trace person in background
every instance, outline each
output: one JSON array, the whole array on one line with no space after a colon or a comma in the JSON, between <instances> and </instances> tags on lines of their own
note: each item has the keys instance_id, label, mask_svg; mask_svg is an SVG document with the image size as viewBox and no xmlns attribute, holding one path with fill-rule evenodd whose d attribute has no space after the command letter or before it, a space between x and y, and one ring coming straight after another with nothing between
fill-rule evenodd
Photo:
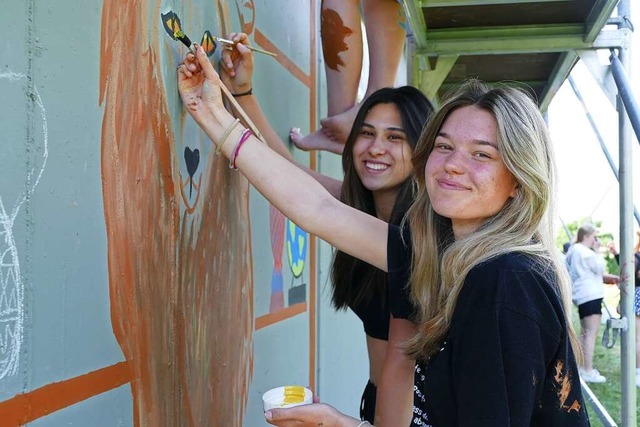
<instances>
[{"instance_id":1,"label":"person in background","mask_svg":"<svg viewBox=\"0 0 640 427\"><path fill-rule=\"evenodd\" d=\"M321 120L321 129L304 137L298 128L291 128L290 139L299 148L305 150L326 150L337 154L341 154L359 108L357 98L363 60L363 41L361 18L365 28L369 55L369 68L367 87L363 100L380 88L390 87L394 85L398 68L402 55L406 33L405 17L400 2L396 0L323 0L321 8L321 36L327 86L327 107L328 117Z\"/></svg>"},{"instance_id":2,"label":"person in background","mask_svg":"<svg viewBox=\"0 0 640 427\"><path fill-rule=\"evenodd\" d=\"M259 129L269 146L318 181L336 198L354 208L392 224L399 225L413 199L415 185L411 178L412 167L411 159L422 129L433 110L431 103L418 89L408 86L397 88L383 88L374 92L362 103L345 144L342 158L344 181L337 180L314 171L296 162L284 143L265 117L252 86L253 64L253 52L245 47L249 42L247 35L242 33L230 33L227 38L239 44L237 49L224 51L222 57L221 78L232 94L246 94L235 98ZM351 308L363 322L369 358L369 379L361 399L360 410L361 419L380 425L394 426L398 421L399 407L406 406L406 412L410 413L413 398L411 390L415 360L407 357L398 344L415 334L415 327L410 319L412 313L408 310L390 319L390 311L386 273L338 249L331 266L333 306L337 309Z\"/></svg>"},{"instance_id":3,"label":"person in background","mask_svg":"<svg viewBox=\"0 0 640 427\"><path fill-rule=\"evenodd\" d=\"M583 363L580 367L580 376L585 382L601 383L606 382L606 378L593 366L593 356L598 329L602 319L602 303L604 296L603 282L613 284L618 283L618 277L605 272L605 260L599 252L600 245L597 235L597 229L591 224L583 224L578 230L576 240L567 253L566 262L572 282L572 298L574 303L578 308L581 328L579 338L584 357Z\"/></svg>"},{"instance_id":4,"label":"person in background","mask_svg":"<svg viewBox=\"0 0 640 427\"><path fill-rule=\"evenodd\" d=\"M506 86L490 87L474 79L461 87L442 104L421 135L413 160L418 193L408 213L409 236L405 237L404 229L341 203L312 178L236 124L223 104L220 89L222 82L200 46L195 57L190 52L178 72L178 88L185 108L224 156L273 204L297 224L341 250L395 276L409 275L411 298L418 308L417 334L406 344L408 354L418 359L414 389L416 393L410 426L452 426L475 425L508 426L589 426L580 387L573 344L576 340L568 316L570 306L569 281L554 246L553 217L555 169L550 138L543 118L533 100L519 89ZM280 426L362 426L368 423L347 416L326 405L312 404L289 409L270 410L264 414L269 423ZM390 287L391 305L404 294Z\"/></svg>"}]
</instances>

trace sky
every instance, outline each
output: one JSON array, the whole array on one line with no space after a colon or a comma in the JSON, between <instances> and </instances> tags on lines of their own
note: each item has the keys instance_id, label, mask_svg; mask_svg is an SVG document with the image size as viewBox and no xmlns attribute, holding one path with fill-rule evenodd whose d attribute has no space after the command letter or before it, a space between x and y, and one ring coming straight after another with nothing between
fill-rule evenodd
<instances>
[{"instance_id":1,"label":"sky","mask_svg":"<svg viewBox=\"0 0 640 427\"><path fill-rule=\"evenodd\" d=\"M600 233L610 232L619 241L619 187L616 179L580 104L567 80L551 102L548 112L549 127L554 145L558 170L558 204L557 208L560 219L566 223L587 219L593 222L602 222ZM618 163L618 117L617 113L598 85L585 65L579 61L571 73L617 167ZM640 106L640 4L632 5L632 21L635 25L637 31L633 34L631 48L631 69L628 76L631 83L636 103ZM640 144L632 131L633 193L635 206L640 209ZM603 63L608 63L608 52L603 52L602 59ZM638 227L634 217L634 227Z\"/></svg>"}]
</instances>

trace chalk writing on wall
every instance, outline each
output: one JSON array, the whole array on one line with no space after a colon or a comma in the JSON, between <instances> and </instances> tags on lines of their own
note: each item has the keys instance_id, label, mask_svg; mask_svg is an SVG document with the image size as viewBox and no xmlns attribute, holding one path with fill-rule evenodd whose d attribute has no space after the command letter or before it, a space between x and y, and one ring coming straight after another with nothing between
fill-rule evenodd
<instances>
[{"instance_id":1,"label":"chalk writing on wall","mask_svg":"<svg viewBox=\"0 0 640 427\"><path fill-rule=\"evenodd\" d=\"M30 81L25 75L8 71L0 73L0 83L21 84L27 83L27 102L34 102L38 109L42 122L42 139L36 138L35 146L29 150L33 157L29 159L24 190L20 193L15 201L4 199L0 193L0 379L16 374L19 366L19 360L23 337L24 309L24 286L20 270L20 260L13 229L14 223L22 206L27 202L37 186L44 170L48 156L48 134L45 108L37 88Z\"/></svg>"}]
</instances>

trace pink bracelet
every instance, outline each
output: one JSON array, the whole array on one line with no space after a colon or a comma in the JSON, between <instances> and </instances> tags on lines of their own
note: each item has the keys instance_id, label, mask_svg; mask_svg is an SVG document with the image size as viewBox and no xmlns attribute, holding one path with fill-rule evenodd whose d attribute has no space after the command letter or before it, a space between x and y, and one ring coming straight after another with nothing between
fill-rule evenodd
<instances>
[{"instance_id":1,"label":"pink bracelet","mask_svg":"<svg viewBox=\"0 0 640 427\"><path fill-rule=\"evenodd\" d=\"M233 154L229 163L229 168L232 169L237 170L237 168L235 164L237 159L238 154L242 145L253 133L250 129L246 128L248 129L244 129L236 146L234 147Z\"/></svg>"}]
</instances>

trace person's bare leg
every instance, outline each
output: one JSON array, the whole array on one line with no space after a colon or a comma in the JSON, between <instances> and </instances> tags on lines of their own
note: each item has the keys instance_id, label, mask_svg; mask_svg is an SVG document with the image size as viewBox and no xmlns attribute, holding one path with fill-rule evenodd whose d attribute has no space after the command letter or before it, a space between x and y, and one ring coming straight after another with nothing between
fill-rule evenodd
<instances>
[{"instance_id":1,"label":"person's bare leg","mask_svg":"<svg viewBox=\"0 0 640 427\"><path fill-rule=\"evenodd\" d=\"M593 368L593 358L595 345L597 334L601 319L601 314L596 314L587 316L581 319L581 328L580 341L584 355L584 362L582 367L587 371L591 371Z\"/></svg>"},{"instance_id":2,"label":"person's bare leg","mask_svg":"<svg viewBox=\"0 0 640 427\"><path fill-rule=\"evenodd\" d=\"M363 45L358 0L323 0L321 10L321 35L327 85L327 100L328 116L333 116L349 110L355 104L362 65ZM311 134L304 136L292 128L290 135L292 142L299 148L305 150L327 150L340 154L342 149L323 128Z\"/></svg>"},{"instance_id":3,"label":"person's bare leg","mask_svg":"<svg viewBox=\"0 0 640 427\"><path fill-rule=\"evenodd\" d=\"M363 14L363 19L365 26L369 56L369 75L366 92L364 98L381 88L394 86L398 68L403 53L406 34L405 19L401 4L396 0L362 0ZM337 141L345 143L359 109L359 103L341 113L335 115L331 114L325 119L321 121L325 134Z\"/></svg>"}]
</instances>

